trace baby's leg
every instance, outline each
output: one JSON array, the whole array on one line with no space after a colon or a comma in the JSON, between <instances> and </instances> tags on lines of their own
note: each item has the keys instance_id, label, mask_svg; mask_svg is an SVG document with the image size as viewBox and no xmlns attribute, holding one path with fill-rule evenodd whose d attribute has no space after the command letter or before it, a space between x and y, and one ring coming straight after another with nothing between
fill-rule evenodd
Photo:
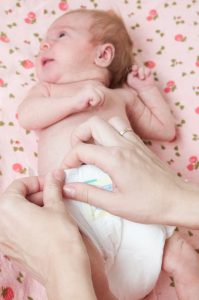
<instances>
[{"instance_id":1,"label":"baby's leg","mask_svg":"<svg viewBox=\"0 0 199 300\"><path fill-rule=\"evenodd\" d=\"M82 234L82 238L86 247L87 252L89 256L93 285L97 298L97 299L102 300L117 300L113 294L111 292L109 288L104 266L104 260L99 252L95 246L92 242L85 234L81 233Z\"/></svg>"},{"instance_id":2,"label":"baby's leg","mask_svg":"<svg viewBox=\"0 0 199 300\"><path fill-rule=\"evenodd\" d=\"M167 241L165 247L165 251L163 261L163 270L171 274L174 278L176 290L178 296L180 300L199 300L199 259L198 255L190 245L182 238L176 233L171 236Z\"/></svg>"}]
</instances>

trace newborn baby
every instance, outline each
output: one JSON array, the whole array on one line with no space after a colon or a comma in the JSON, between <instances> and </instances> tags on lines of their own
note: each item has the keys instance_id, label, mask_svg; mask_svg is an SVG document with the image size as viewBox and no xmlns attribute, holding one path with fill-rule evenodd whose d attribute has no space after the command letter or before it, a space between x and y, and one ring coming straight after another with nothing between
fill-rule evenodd
<instances>
[{"instance_id":1,"label":"newborn baby","mask_svg":"<svg viewBox=\"0 0 199 300\"><path fill-rule=\"evenodd\" d=\"M36 70L39 81L37 85L32 88L25 99L19 107L19 122L24 128L37 131L39 135L38 154L38 173L43 176L48 172L60 167L65 155L71 148L70 138L73 130L80 124L92 116L97 115L107 120L116 115L125 120L141 138L171 141L175 136L174 120L164 99L156 87L148 69L133 66L132 51L132 42L121 19L112 12L108 12L82 9L69 12L60 17L51 25L41 46L36 62ZM82 231L91 239L102 255L110 288L114 295L119 299L139 299L144 297L153 289L161 269L163 251L165 240L171 233L173 229L160 225L147 225L134 223L109 214L103 211L82 203L67 200L66 204ZM81 181L95 184L107 189L112 190L112 183L108 175L93 166L84 165L78 169L66 170L68 181Z\"/></svg>"}]
</instances>

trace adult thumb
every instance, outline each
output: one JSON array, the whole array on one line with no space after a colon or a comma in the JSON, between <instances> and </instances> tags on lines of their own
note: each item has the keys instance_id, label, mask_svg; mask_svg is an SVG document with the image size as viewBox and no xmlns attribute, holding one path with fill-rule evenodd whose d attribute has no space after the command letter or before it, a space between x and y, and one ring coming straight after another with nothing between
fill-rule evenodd
<instances>
[{"instance_id":1,"label":"adult thumb","mask_svg":"<svg viewBox=\"0 0 199 300\"><path fill-rule=\"evenodd\" d=\"M65 177L64 171L62 170L56 170L52 172L47 174L45 180L44 184L43 197L44 206L47 207L58 208L63 207L63 198L62 191L64 183Z\"/></svg>"},{"instance_id":2,"label":"adult thumb","mask_svg":"<svg viewBox=\"0 0 199 300\"><path fill-rule=\"evenodd\" d=\"M80 201L97 207L113 213L113 204L115 199L115 195L114 193L95 186L83 183L68 183L70 184L65 184L63 188L63 193L66 198Z\"/></svg>"}]
</instances>

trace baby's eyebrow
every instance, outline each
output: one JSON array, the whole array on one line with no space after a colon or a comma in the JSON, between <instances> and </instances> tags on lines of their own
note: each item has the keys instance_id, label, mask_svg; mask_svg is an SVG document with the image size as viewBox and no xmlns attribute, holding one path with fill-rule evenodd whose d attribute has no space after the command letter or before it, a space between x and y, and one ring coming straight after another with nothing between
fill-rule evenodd
<instances>
[{"instance_id":1,"label":"baby's eyebrow","mask_svg":"<svg viewBox=\"0 0 199 300\"><path fill-rule=\"evenodd\" d=\"M50 29L47 33L47 37L48 36L63 30L63 31L66 30L71 30L75 31L75 28L72 27L68 25L64 25L66 26L61 26Z\"/></svg>"},{"instance_id":2,"label":"baby's eyebrow","mask_svg":"<svg viewBox=\"0 0 199 300\"><path fill-rule=\"evenodd\" d=\"M63 26L58 26L49 30L46 35L46 37L47 39L52 37L54 35L58 35L56 34L62 31L71 31L77 34L78 34L78 32L77 28L73 27L69 25L65 25Z\"/></svg>"},{"instance_id":3,"label":"baby's eyebrow","mask_svg":"<svg viewBox=\"0 0 199 300\"><path fill-rule=\"evenodd\" d=\"M59 27L55 30L58 31L65 30L69 30L76 31L76 29L74 27L67 25Z\"/></svg>"}]
</instances>

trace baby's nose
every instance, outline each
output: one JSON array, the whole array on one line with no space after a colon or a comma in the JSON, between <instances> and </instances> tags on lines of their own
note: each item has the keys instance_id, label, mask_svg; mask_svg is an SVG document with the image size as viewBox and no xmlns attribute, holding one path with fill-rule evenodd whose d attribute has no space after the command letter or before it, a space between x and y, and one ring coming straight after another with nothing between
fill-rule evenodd
<instances>
[{"instance_id":1,"label":"baby's nose","mask_svg":"<svg viewBox=\"0 0 199 300\"><path fill-rule=\"evenodd\" d=\"M46 50L50 48L50 44L47 42L45 41L41 43L40 46L40 50Z\"/></svg>"}]
</instances>

